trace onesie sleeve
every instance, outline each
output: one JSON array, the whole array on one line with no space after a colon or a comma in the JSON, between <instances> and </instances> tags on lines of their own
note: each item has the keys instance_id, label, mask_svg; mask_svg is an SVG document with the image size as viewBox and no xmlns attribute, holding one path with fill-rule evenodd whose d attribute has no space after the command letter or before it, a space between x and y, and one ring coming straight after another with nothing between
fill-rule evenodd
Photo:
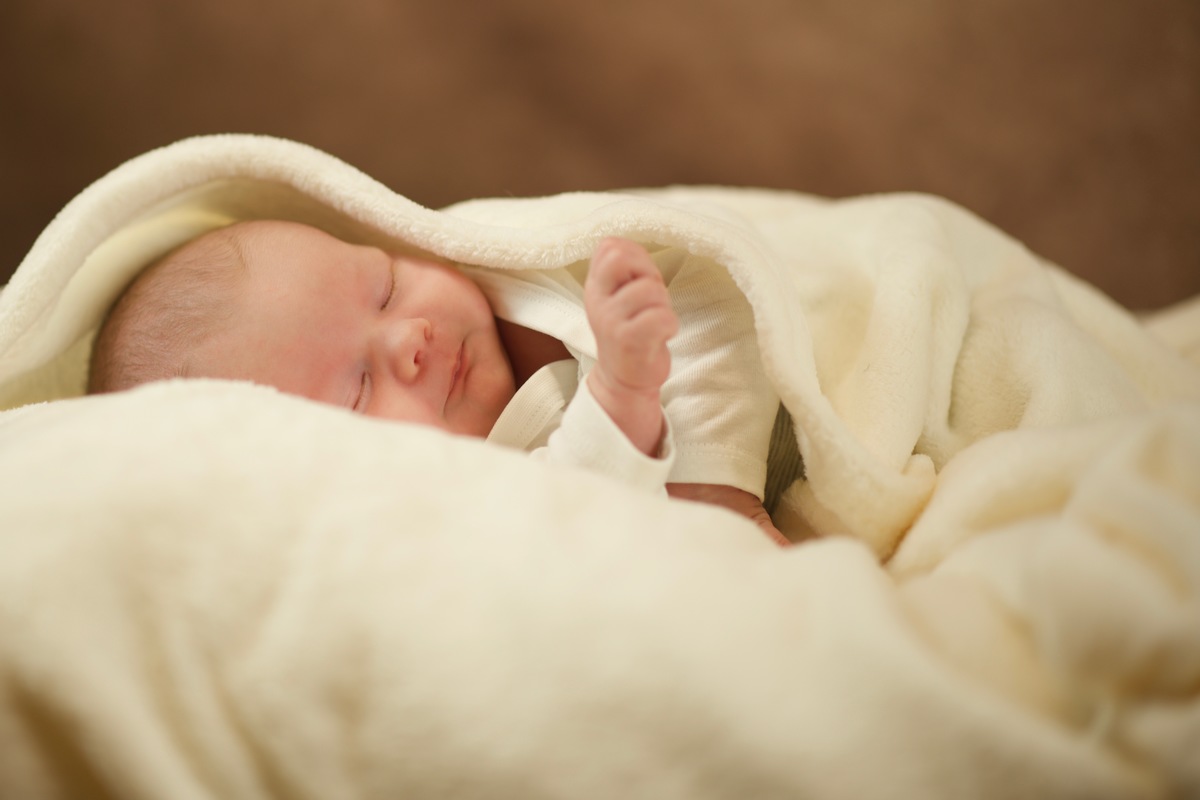
<instances>
[{"instance_id":1,"label":"onesie sleeve","mask_svg":"<svg viewBox=\"0 0 1200 800\"><path fill-rule=\"evenodd\" d=\"M588 381L583 378L563 414L561 424L550 436L546 445L532 451L532 457L553 463L583 467L619 480L627 484L653 492L665 494L665 484L675 462L674 437L669 418L664 415L664 433L657 457L647 456L634 446L598 403L588 388Z\"/></svg>"},{"instance_id":2,"label":"onesie sleeve","mask_svg":"<svg viewBox=\"0 0 1200 800\"><path fill-rule=\"evenodd\" d=\"M763 498L771 433L779 406L779 397L763 370L751 306L726 269L714 261L674 248L655 253L655 259L668 281L668 289L682 328L671 342L672 372L662 391L664 409L676 432L676 461L667 481L675 483L725 484Z\"/></svg>"}]
</instances>

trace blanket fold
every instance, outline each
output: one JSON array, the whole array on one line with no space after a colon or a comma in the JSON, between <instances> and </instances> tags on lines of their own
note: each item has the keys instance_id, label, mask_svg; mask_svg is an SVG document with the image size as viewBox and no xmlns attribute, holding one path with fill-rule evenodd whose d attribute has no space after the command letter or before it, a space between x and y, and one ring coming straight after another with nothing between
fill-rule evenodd
<instances>
[{"instance_id":1,"label":"blanket fold","mask_svg":"<svg viewBox=\"0 0 1200 800\"><path fill-rule=\"evenodd\" d=\"M785 193L664 190L624 194L578 194L531 200L473 201L439 212L419 207L336 159L300 144L256 137L218 136L185 141L133 160L83 192L47 229L6 291L0 330L0 398L6 406L80 391L86 345L58 357L97 325L103 311L131 276L155 258L199 233L239 219L281 217L320 225L343 237L411 248L455 261L496 268L557 267L585 258L600 237L613 234L692 250L725 264L752 304L765 367L795 420L809 478L786 495L798 518L819 532L845 532L865 539L879 554L888 554L929 497L936 468L969 442L1018 425L1042 426L1078 421L1200 396L1200 377L1180 356L1143 332L1124 311L1035 258L1020 245L950 203L923 196L891 196L827 203Z\"/></svg>"},{"instance_id":2,"label":"blanket fold","mask_svg":"<svg viewBox=\"0 0 1200 800\"><path fill-rule=\"evenodd\" d=\"M1200 738L1200 426L1200 306L1192 303L1145 322L960 207L926 195L885 195L833 201L780 191L696 186L465 202L439 211L421 207L324 152L270 137L230 135L189 139L129 161L85 190L51 222L0 296L0 641L0 739L0 786L22 786L22 796L322 797L335 796L817 797L1172 797L1200 793L1191 745ZM493 269L554 268L585 259L604 235L684 248L724 265L752 305L763 366L792 419L805 475L781 494L777 523L792 539L822 539L780 554L756 538L751 524L716 509L635 496L593 475L551 471L516 454L431 431L367 420L260 388L220 382L169 382L114 396L81 398L91 337L107 307L136 272L187 239L237 220L280 217L317 225L341 237Z\"/></svg>"}]
</instances>

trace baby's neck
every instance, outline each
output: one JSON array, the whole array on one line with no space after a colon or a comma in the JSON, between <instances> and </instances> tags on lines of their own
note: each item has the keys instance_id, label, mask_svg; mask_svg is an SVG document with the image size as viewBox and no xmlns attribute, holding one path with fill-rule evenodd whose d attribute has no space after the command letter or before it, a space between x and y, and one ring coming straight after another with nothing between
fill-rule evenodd
<instances>
[{"instance_id":1,"label":"baby's neck","mask_svg":"<svg viewBox=\"0 0 1200 800\"><path fill-rule=\"evenodd\" d=\"M536 371L547 364L572 357L562 342L546 334L497 318L496 323L500 340L508 356L514 375L515 384L518 388Z\"/></svg>"}]
</instances>

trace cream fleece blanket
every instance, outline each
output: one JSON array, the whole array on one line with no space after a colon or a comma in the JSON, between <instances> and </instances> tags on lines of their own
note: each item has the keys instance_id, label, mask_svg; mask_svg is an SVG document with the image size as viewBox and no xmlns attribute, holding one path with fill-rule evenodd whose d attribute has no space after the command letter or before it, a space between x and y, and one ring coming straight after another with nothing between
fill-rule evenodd
<instances>
[{"instance_id":1,"label":"cream fleece blanket","mask_svg":"<svg viewBox=\"0 0 1200 800\"><path fill-rule=\"evenodd\" d=\"M50 224L0 298L0 510L0 784L6 797L288 798L371 797L1200 797L1200 369L1180 353L1198 353L1200 308L1186 307L1145 324L963 210L930 196L886 196L831 202L780 192L712 188L475 201L436 212L416 205L334 158L302 145L264 137L220 136L188 140L133 160L91 185ZM787 491L779 524L790 535L821 540L777 552L746 521L717 509L640 496L592 474L557 470L477 441L363 418L256 387L224 382L172 382L108 397L79 398L90 333L119 288L146 263L188 238L236 219L279 216L320 225L339 235L494 268L554 267L585 258L605 234L686 248L725 264L754 307L764 366L794 418L808 479Z\"/></svg>"}]
</instances>

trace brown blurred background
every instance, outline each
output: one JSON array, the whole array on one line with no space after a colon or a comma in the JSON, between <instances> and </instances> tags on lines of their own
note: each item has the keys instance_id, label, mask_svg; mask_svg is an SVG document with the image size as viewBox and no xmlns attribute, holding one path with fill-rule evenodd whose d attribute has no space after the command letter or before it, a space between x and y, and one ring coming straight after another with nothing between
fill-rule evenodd
<instances>
[{"instance_id":1,"label":"brown blurred background","mask_svg":"<svg viewBox=\"0 0 1200 800\"><path fill-rule=\"evenodd\" d=\"M162 0L5 0L0 10L0 279L4 281L57 210L86 185L130 156L189 135L229 131L266 133L298 139L333 153L422 204L437 206L472 197L684 183L778 186L832 196L899 190L935 192L963 204L1132 307L1150 309L1200 292L1200 3L1190 0L615 0L216 0L199 4Z\"/></svg>"}]
</instances>

